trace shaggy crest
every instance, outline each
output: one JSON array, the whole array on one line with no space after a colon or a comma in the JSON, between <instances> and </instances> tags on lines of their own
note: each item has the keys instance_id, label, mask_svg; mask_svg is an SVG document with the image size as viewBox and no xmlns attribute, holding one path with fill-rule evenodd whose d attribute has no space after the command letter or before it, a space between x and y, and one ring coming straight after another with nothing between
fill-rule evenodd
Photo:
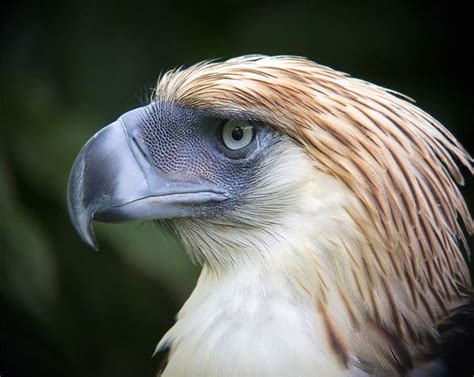
<instances>
[{"instance_id":1,"label":"shaggy crest","mask_svg":"<svg viewBox=\"0 0 474 377\"><path fill-rule=\"evenodd\" d=\"M369 253L361 253L347 246L347 253L352 260L353 282L360 293L360 302L370 302L366 315L371 318L365 325L368 333L386 331L379 336L381 342L393 343L392 356L400 363L410 364L408 353L389 334L411 339L412 344L427 343L411 324L408 310L388 277L396 278L410 299L412 307L422 306L428 321L434 324L449 311L449 305L468 295L471 289L470 275L461 250L462 243L468 249L461 225L462 221L470 235L473 230L473 222L457 184L464 184L456 159L473 174L472 159L454 137L437 121L417 107L408 99L388 90L298 57L284 56L273 57L246 56L222 62L206 62L164 74L159 80L156 91L156 101L172 102L191 107L263 121L287 135L310 155L317 170L333 177L354 193L360 205L345 209L369 246ZM328 336L328 343L342 364L347 363L347 341L338 333L337 325L327 313L324 289L318 296L316 304ZM360 327L360 317L342 288L339 293L354 327ZM375 293L373 286L382 287L383 299ZM359 355L360 360L371 359L370 351Z\"/></svg>"}]
</instances>

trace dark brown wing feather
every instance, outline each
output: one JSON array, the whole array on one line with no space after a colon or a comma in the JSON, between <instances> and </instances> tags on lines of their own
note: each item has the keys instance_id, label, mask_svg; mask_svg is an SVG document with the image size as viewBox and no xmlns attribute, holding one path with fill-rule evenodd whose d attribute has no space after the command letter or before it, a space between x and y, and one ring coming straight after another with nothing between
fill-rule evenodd
<instances>
[{"instance_id":1,"label":"dark brown wing feather","mask_svg":"<svg viewBox=\"0 0 474 377\"><path fill-rule=\"evenodd\" d=\"M168 363L170 352L170 347L167 347L163 349L156 353L155 357L158 358L159 362L156 377L160 377L164 371Z\"/></svg>"}]
</instances>

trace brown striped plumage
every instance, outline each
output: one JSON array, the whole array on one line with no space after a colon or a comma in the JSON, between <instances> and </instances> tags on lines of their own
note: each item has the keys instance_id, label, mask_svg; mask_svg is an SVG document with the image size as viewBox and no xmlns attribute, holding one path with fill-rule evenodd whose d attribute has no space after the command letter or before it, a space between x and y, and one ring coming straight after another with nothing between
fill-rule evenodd
<instances>
[{"instance_id":1,"label":"brown striped plumage","mask_svg":"<svg viewBox=\"0 0 474 377\"><path fill-rule=\"evenodd\" d=\"M341 365L347 366L350 355L355 356L359 366L370 372L381 368L389 373L402 374L435 352L440 342L437 326L468 298L472 289L469 272L461 250L461 245L467 246L460 222L464 223L469 235L473 230L473 222L457 184L464 184L456 159L473 174L472 159L455 138L438 122L399 94L298 57L246 56L222 62L207 62L166 73L158 82L155 99L159 102L171 102L220 114L233 114L265 122L289 137L306 151L313 161L316 170L334 178L354 194L354 201L346 208L347 218L359 232L350 245L333 234L328 241L343 245L347 258L345 267L340 267L341 282L336 289L336 297L329 304L328 297L335 294L326 283L324 263L313 257L312 264L319 289L315 292L300 281L300 288L313 299L325 330L328 347ZM334 302L339 302L344 314L332 317L329 311Z\"/></svg>"}]
</instances>

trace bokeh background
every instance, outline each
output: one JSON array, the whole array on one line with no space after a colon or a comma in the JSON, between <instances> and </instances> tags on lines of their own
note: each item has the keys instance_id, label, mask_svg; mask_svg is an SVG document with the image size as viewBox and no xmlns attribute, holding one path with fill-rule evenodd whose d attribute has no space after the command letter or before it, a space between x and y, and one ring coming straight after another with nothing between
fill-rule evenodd
<instances>
[{"instance_id":1,"label":"bokeh background","mask_svg":"<svg viewBox=\"0 0 474 377\"><path fill-rule=\"evenodd\" d=\"M409 95L423 108L445 124L473 153L473 28L467 3L423 1L334 1L303 3L292 1L236 1L207 5L181 1L176 3L142 2L97 2L65 0L60 2L2 3L0 21L0 371L1 377L32 376L106 377L153 376L158 362L151 358L155 345L173 322L173 317L193 288L199 269L188 262L179 245L150 224L98 225L96 229L100 246L99 253L88 249L73 232L67 216L65 202L68 172L79 149L92 134L124 112L147 102L159 73L180 65L188 65L207 58L224 58L250 53L303 55L321 63ZM474 188L471 177L464 191L472 209Z\"/></svg>"}]
</instances>

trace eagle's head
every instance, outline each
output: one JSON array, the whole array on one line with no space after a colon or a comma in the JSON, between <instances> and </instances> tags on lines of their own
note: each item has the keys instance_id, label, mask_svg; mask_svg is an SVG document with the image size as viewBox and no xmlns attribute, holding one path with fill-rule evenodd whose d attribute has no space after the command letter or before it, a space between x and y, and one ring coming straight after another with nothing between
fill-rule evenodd
<instances>
[{"instance_id":1,"label":"eagle's head","mask_svg":"<svg viewBox=\"0 0 474 377\"><path fill-rule=\"evenodd\" d=\"M438 342L437 323L471 291L469 272L460 250L459 240L464 240L459 217L471 232L474 224L457 185L463 181L455 159L472 171L472 158L442 125L399 94L298 57L247 56L220 62L207 62L167 73L160 78L151 104L128 112L91 138L77 157L69 181L68 200L70 216L77 231L89 245L96 247L92 221L155 220L180 238L191 258L205 265L203 274L216 281L229 279L247 287L245 292L262 290L263 302L286 292L281 300L312 308L307 330L321 335L321 350L339 369L355 367L368 370L375 364L384 370L408 370ZM236 311L239 305L260 304L244 299L233 303ZM278 292L274 292L261 281L270 281ZM180 336L177 331L168 338L169 343ZM384 346L403 338L396 346Z\"/></svg>"}]
</instances>

